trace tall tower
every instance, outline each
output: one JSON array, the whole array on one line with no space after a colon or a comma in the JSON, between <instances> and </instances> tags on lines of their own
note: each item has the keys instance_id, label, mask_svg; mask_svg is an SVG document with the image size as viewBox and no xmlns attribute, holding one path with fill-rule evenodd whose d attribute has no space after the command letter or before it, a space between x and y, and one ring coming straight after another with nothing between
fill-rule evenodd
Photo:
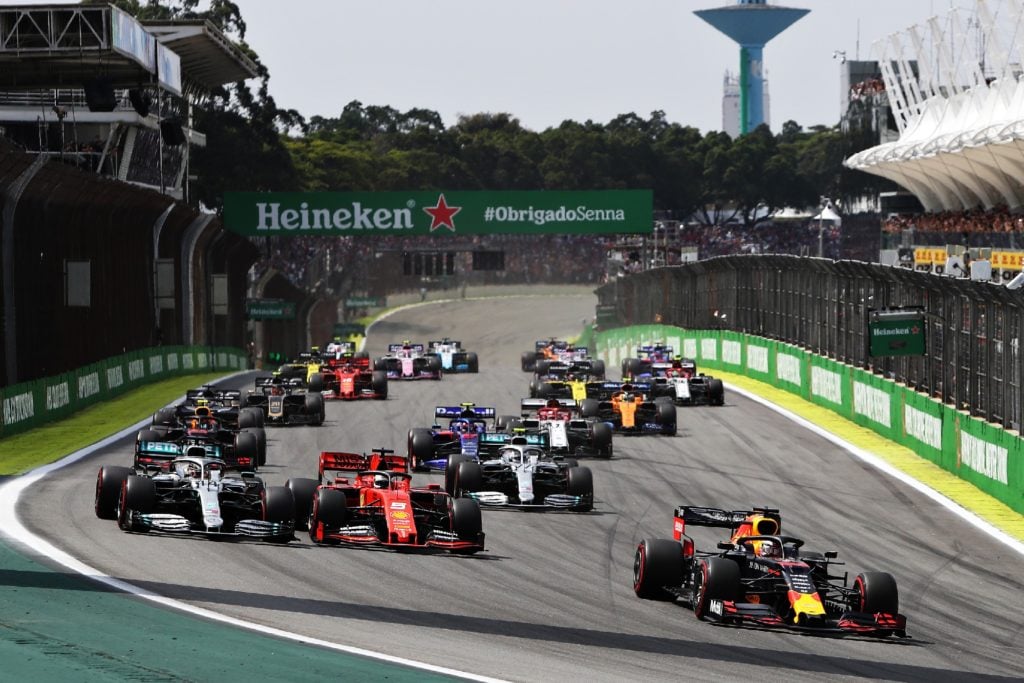
<instances>
[{"instance_id":1,"label":"tall tower","mask_svg":"<svg viewBox=\"0 0 1024 683\"><path fill-rule=\"evenodd\" d=\"M713 9L694 11L695 14L740 45L740 133L744 134L752 130L765 121L764 103L763 48L766 43L805 15L809 10L767 5L766 0L737 0L737 4Z\"/></svg>"}]
</instances>

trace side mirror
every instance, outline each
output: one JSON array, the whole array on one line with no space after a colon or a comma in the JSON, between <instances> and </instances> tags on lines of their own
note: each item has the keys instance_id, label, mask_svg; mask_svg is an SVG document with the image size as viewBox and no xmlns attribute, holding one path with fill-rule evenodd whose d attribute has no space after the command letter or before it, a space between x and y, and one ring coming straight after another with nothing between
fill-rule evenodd
<instances>
[{"instance_id":1,"label":"side mirror","mask_svg":"<svg viewBox=\"0 0 1024 683\"><path fill-rule=\"evenodd\" d=\"M735 549L735 545L729 542L719 542L716 547L721 550L731 550Z\"/></svg>"},{"instance_id":2,"label":"side mirror","mask_svg":"<svg viewBox=\"0 0 1024 683\"><path fill-rule=\"evenodd\" d=\"M835 559L839 556L837 551L826 551L825 553L824 551L824 556L828 559Z\"/></svg>"}]
</instances>

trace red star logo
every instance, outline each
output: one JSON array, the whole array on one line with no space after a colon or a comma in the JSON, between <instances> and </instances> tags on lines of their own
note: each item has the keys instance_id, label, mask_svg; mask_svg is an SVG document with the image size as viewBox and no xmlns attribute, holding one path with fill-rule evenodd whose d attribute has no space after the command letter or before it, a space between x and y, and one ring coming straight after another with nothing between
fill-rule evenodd
<instances>
[{"instance_id":1,"label":"red star logo","mask_svg":"<svg viewBox=\"0 0 1024 683\"><path fill-rule=\"evenodd\" d=\"M436 206L432 207L423 207L424 212L430 215L432 220L429 232L433 232L441 227L446 226L454 233L455 229L453 218L463 209L460 207L448 206L443 193L439 195Z\"/></svg>"}]
</instances>

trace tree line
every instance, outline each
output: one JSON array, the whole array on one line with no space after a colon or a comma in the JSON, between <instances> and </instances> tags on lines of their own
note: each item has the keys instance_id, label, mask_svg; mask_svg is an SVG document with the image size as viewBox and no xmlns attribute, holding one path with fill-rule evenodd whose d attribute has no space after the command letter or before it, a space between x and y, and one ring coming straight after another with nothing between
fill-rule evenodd
<instances>
[{"instance_id":1,"label":"tree line","mask_svg":"<svg viewBox=\"0 0 1024 683\"><path fill-rule=\"evenodd\" d=\"M209 207L220 209L225 190L318 191L453 190L551 190L653 189L655 208L680 219L695 216L709 224L735 218L751 225L757 216L783 207L817 207L821 197L848 197L877 192L886 185L881 178L842 167L843 159L874 144L871 128L854 118L848 130L818 126L805 130L795 121L786 121L776 135L765 125L735 140L723 132L705 132L667 120L663 111L652 112L646 117L627 112L606 123L567 121L539 132L524 128L511 112L487 112L464 116L448 127L433 110L416 108L403 112L386 105L367 105L354 99L336 117L314 116L307 119L294 110L280 107L268 93L269 71L245 40L246 27L238 5L230 0L210 0L206 10L199 10L200 0L158 1L118 0L117 4L141 19L206 19L235 39L259 67L259 80L253 88L241 82L209 93L196 113L196 128L207 134L208 146L194 152L194 174L199 176L195 197Z\"/></svg>"}]
</instances>

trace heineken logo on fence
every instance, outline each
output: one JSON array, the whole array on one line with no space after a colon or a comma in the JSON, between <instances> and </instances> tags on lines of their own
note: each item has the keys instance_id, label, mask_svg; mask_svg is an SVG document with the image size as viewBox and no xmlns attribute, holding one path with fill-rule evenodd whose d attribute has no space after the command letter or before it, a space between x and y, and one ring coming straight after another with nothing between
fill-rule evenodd
<instances>
[{"instance_id":1,"label":"heineken logo on fence","mask_svg":"<svg viewBox=\"0 0 1024 683\"><path fill-rule=\"evenodd\" d=\"M653 225L653 195L651 190L612 190L606 191L457 191L270 193L238 192L224 194L224 223L229 230L248 236L341 235L375 235L400 233L406 235L527 234L602 234L651 232Z\"/></svg>"}]
</instances>

